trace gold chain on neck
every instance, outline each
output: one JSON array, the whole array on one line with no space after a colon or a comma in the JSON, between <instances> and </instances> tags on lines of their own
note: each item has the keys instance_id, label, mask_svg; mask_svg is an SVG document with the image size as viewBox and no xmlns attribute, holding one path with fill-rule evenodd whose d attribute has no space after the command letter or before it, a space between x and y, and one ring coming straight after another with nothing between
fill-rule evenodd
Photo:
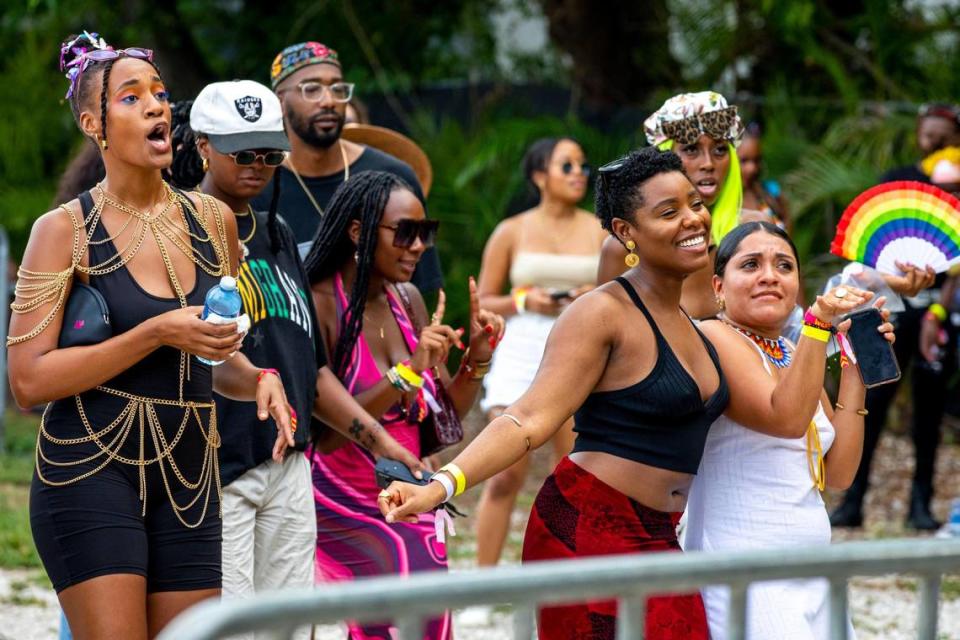
<instances>
[{"instance_id":1,"label":"gold chain on neck","mask_svg":"<svg viewBox=\"0 0 960 640\"><path fill-rule=\"evenodd\" d=\"M316 201L311 192L298 172L295 167L292 160L292 154L287 153L285 160L289 168L318 214L322 218L324 214L323 210ZM338 142L344 167L344 183L348 181L350 176L350 167L345 149L343 145L342 140L338 140Z\"/></svg>"}]
</instances>

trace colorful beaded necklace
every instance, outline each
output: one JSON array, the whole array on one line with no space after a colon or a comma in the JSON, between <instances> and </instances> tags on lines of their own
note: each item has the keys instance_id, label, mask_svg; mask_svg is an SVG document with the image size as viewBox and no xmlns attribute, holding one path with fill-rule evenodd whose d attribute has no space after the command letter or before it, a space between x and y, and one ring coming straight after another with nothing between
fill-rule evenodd
<instances>
[{"instance_id":1,"label":"colorful beaded necklace","mask_svg":"<svg viewBox=\"0 0 960 640\"><path fill-rule=\"evenodd\" d=\"M775 340L761 336L724 320L724 322L740 333L753 341L761 350L770 362L778 368L782 369L788 367L792 361L792 355L788 349L783 336L779 337Z\"/></svg>"}]
</instances>

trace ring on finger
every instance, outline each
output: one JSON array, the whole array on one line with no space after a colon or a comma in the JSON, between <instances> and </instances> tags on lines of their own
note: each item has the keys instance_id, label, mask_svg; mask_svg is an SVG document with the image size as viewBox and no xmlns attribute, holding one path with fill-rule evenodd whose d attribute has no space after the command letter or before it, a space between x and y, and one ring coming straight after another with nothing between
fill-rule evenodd
<instances>
[{"instance_id":1,"label":"ring on finger","mask_svg":"<svg viewBox=\"0 0 960 640\"><path fill-rule=\"evenodd\" d=\"M382 490L378 495L378 499L385 499L383 498L389 499L392 497L390 492L386 490Z\"/></svg>"},{"instance_id":2,"label":"ring on finger","mask_svg":"<svg viewBox=\"0 0 960 640\"><path fill-rule=\"evenodd\" d=\"M839 287L834 293L835 297L839 299L842 299L847 296L848 292L848 290L842 287Z\"/></svg>"}]
</instances>

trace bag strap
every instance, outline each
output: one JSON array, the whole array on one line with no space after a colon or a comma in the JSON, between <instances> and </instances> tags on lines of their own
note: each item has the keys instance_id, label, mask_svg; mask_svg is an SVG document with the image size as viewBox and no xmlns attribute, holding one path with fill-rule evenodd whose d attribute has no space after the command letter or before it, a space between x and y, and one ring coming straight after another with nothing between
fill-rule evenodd
<instances>
[{"instance_id":1,"label":"bag strap","mask_svg":"<svg viewBox=\"0 0 960 640\"><path fill-rule=\"evenodd\" d=\"M398 296L417 336L419 337L422 331L423 327L418 314L414 311L412 301L406 288L403 284L395 284L394 289Z\"/></svg>"}]
</instances>

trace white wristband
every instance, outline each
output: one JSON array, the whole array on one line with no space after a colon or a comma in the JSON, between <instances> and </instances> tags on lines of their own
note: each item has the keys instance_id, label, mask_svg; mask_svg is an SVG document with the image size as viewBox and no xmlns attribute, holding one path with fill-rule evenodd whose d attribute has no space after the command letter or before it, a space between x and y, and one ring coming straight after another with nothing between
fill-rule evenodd
<instances>
[{"instance_id":1,"label":"white wristband","mask_svg":"<svg viewBox=\"0 0 960 640\"><path fill-rule=\"evenodd\" d=\"M446 492L445 502L449 501L453 496L455 492L455 488L453 480L445 473L437 472L430 478L440 483L444 488Z\"/></svg>"}]
</instances>

